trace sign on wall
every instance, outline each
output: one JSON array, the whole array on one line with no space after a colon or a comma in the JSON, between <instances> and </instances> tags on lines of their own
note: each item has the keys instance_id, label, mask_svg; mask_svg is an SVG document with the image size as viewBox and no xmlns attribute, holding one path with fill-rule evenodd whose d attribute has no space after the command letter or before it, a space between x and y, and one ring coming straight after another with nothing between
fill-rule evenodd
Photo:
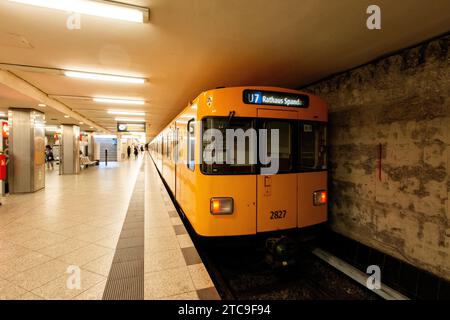
<instances>
[{"instance_id":1,"label":"sign on wall","mask_svg":"<svg viewBox=\"0 0 450 320\"><path fill-rule=\"evenodd\" d=\"M117 123L117 131L120 132L144 132L146 131L145 124L146 123Z\"/></svg>"}]
</instances>

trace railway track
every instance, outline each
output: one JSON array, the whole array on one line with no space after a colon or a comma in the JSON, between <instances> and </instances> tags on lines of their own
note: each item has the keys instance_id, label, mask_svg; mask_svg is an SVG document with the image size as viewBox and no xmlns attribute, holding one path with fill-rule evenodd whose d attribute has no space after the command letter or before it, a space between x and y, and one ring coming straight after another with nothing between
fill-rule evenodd
<instances>
[{"instance_id":1,"label":"railway track","mask_svg":"<svg viewBox=\"0 0 450 320\"><path fill-rule=\"evenodd\" d=\"M263 250L248 250L248 248L222 248L218 249L201 247L201 242L198 248L204 262L214 281L219 292L224 300L332 300L336 299L345 300L380 300L380 297L351 279L313 254L310 250L300 250L298 259L299 264L282 269L272 269L265 263Z\"/></svg>"}]
</instances>

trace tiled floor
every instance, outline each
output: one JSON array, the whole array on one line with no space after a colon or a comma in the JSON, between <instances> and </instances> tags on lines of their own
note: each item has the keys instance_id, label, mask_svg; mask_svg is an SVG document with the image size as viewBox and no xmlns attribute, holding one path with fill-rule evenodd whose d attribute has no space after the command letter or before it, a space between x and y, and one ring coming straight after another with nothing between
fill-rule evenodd
<instances>
[{"instance_id":1,"label":"tiled floor","mask_svg":"<svg viewBox=\"0 0 450 320\"><path fill-rule=\"evenodd\" d=\"M141 280L144 299L215 299L219 298L212 282L164 187L150 158L136 160L85 169L77 176L59 176L56 171L47 173L46 188L33 194L14 195L3 198L0 208L0 299L105 299L108 281L118 275L112 263L120 262L128 256L142 257L143 269ZM139 208L144 208L144 220L138 214ZM113 285L130 285L121 279ZM137 260L127 265L140 265ZM135 183L140 192L136 195ZM137 181L142 181L139 188ZM142 207L139 201L145 202Z\"/></svg>"},{"instance_id":2,"label":"tiled floor","mask_svg":"<svg viewBox=\"0 0 450 320\"><path fill-rule=\"evenodd\" d=\"M109 163L107 168L103 166L84 169L79 175L59 176L57 170L46 174L46 188L33 194L15 195L4 197L0 209L0 299L96 299L101 298L114 251L127 209L135 179L142 160L125 162L119 164ZM69 266L79 267L81 284L69 287L66 282L76 273Z\"/></svg>"}]
</instances>

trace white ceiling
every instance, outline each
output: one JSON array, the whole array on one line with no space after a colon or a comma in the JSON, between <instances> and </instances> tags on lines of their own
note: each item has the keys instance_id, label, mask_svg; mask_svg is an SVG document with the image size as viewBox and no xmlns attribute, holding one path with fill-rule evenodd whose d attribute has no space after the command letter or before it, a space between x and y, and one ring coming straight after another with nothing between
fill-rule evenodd
<instances>
[{"instance_id":1,"label":"white ceiling","mask_svg":"<svg viewBox=\"0 0 450 320\"><path fill-rule=\"evenodd\" d=\"M46 120L48 124L70 123L77 124L77 122L71 120L67 121L63 114L57 111L50 108L42 107L38 106L39 102L8 87L4 85L0 84L0 112L4 112L6 114L9 107L20 108L27 108L32 107L37 110L44 112L46 115Z\"/></svg>"},{"instance_id":2,"label":"white ceiling","mask_svg":"<svg viewBox=\"0 0 450 320\"><path fill-rule=\"evenodd\" d=\"M146 111L152 136L202 91L219 86L265 85L295 88L332 74L364 63L386 53L412 45L450 30L450 0L404 0L400 1L376 0L382 11L382 30L369 31L366 27L366 8L375 1L370 0L185 0L160 0L122 1L150 8L150 20L146 25L86 16L81 16L81 30L70 30L65 27L68 13L14 3L2 0L0 4L0 63L8 63L146 77L150 81L142 85L113 84L66 78L60 75L19 71L12 72L49 95L97 96L144 99L148 102L143 106L109 106L81 100L56 98L70 108L107 129L115 130L114 116L106 114L108 108ZM0 87L0 108L21 104L33 106L33 101L28 102Z\"/></svg>"}]
</instances>

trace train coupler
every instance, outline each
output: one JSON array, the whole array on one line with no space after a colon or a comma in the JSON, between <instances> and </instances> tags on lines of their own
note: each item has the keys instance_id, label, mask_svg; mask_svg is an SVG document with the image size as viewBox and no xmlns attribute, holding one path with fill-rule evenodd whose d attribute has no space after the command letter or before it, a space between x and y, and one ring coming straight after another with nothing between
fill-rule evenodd
<instances>
[{"instance_id":1,"label":"train coupler","mask_svg":"<svg viewBox=\"0 0 450 320\"><path fill-rule=\"evenodd\" d=\"M294 239L286 236L279 237L267 238L265 245L266 252L265 257L266 263L270 265L273 268L283 268L295 265L297 261L298 244Z\"/></svg>"}]
</instances>

